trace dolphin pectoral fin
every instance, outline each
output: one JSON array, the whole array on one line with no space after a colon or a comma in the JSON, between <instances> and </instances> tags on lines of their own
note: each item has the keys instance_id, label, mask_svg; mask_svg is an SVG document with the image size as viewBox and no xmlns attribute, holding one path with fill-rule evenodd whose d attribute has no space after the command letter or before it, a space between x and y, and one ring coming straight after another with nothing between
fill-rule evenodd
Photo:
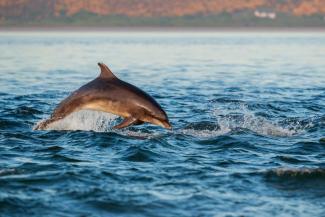
<instances>
[{"instance_id":1,"label":"dolphin pectoral fin","mask_svg":"<svg viewBox=\"0 0 325 217\"><path fill-rule=\"evenodd\" d=\"M133 124L137 124L138 120L136 118L132 117L127 117L129 118L126 118L119 124L113 127L115 129L121 129L129 126Z\"/></svg>"}]
</instances>

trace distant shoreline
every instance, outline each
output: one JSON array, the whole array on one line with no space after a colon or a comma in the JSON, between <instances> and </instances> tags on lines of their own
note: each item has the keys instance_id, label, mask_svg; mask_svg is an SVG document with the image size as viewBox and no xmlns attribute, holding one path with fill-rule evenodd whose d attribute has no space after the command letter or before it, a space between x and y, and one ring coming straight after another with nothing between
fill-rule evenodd
<instances>
[{"instance_id":1,"label":"distant shoreline","mask_svg":"<svg viewBox=\"0 0 325 217\"><path fill-rule=\"evenodd\" d=\"M319 27L155 27L157 26L151 27L98 27L90 26L92 27L82 26L57 26L53 27L35 26L30 26L26 27L22 26L16 27L0 26L0 32L62 32L83 32L87 31L92 32L325 32L325 28Z\"/></svg>"}]
</instances>

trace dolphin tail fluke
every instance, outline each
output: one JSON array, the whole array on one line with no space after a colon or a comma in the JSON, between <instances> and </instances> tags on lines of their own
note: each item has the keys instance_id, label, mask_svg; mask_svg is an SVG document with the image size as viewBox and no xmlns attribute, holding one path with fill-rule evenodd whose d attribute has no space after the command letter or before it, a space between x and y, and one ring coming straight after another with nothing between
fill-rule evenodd
<instances>
[{"instance_id":1,"label":"dolphin tail fluke","mask_svg":"<svg viewBox=\"0 0 325 217\"><path fill-rule=\"evenodd\" d=\"M113 127L115 129L121 129L132 125L135 124L137 125L143 123L137 119L133 117L129 117L127 118L126 118L119 124Z\"/></svg>"},{"instance_id":2,"label":"dolphin tail fluke","mask_svg":"<svg viewBox=\"0 0 325 217\"><path fill-rule=\"evenodd\" d=\"M42 121L37 124L33 129L34 130L45 130L49 124L50 124L56 121L56 119L49 119Z\"/></svg>"}]
</instances>

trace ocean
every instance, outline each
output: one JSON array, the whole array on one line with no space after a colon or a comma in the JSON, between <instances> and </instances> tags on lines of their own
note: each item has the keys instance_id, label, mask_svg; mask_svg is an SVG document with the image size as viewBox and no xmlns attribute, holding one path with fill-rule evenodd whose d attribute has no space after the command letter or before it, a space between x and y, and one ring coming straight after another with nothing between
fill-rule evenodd
<instances>
[{"instance_id":1,"label":"ocean","mask_svg":"<svg viewBox=\"0 0 325 217\"><path fill-rule=\"evenodd\" d=\"M325 32L281 31L220 32L214 31L195 32L189 31L138 31L75 31L24 31L0 32L0 216L265 216L325 216ZM121 79L139 87L155 98L168 114L173 130L168 130L148 124L134 126L121 130L111 130L122 119L112 114L86 110L75 113L44 131L32 130L38 122L49 117L56 105L73 91L99 75L98 62L104 62Z\"/></svg>"}]
</instances>

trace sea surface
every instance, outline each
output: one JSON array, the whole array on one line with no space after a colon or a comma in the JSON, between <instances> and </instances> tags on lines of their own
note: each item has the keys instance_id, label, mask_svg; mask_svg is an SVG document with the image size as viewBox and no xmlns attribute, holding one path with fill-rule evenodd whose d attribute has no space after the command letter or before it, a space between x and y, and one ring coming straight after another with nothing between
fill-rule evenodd
<instances>
[{"instance_id":1,"label":"sea surface","mask_svg":"<svg viewBox=\"0 0 325 217\"><path fill-rule=\"evenodd\" d=\"M319 32L165 32L95 32L25 31L25 32L0 32L0 216L208 216L325 216L325 33ZM119 78L139 87L154 97L166 111L173 126L173 131L148 124L130 127L123 130L111 130L113 126L122 119L111 114L92 111L80 111L52 125L45 131L37 131L32 128L40 121L49 117L56 105L70 93L99 75L98 62L105 62Z\"/></svg>"}]
</instances>

